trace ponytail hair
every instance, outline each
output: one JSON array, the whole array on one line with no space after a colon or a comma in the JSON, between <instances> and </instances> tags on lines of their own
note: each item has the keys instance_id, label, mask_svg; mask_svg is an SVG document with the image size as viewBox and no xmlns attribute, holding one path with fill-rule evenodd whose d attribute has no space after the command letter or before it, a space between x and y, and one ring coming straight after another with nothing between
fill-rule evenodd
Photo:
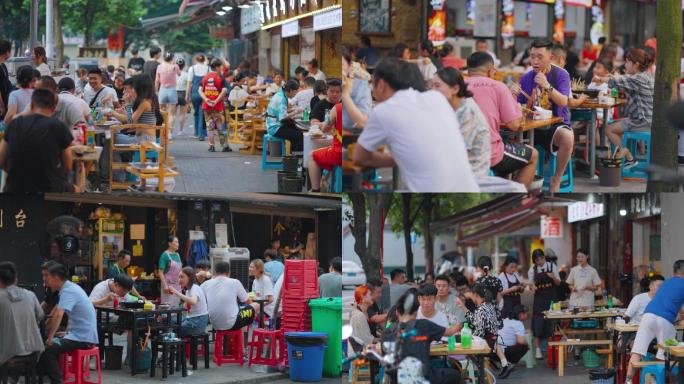
<instances>
[{"instance_id":1,"label":"ponytail hair","mask_svg":"<svg viewBox=\"0 0 684 384\"><path fill-rule=\"evenodd\" d=\"M481 256L478 260L477 264L479 268L483 270L485 274L489 274L489 271L492 270L492 261L490 257L488 256Z\"/></svg>"}]
</instances>

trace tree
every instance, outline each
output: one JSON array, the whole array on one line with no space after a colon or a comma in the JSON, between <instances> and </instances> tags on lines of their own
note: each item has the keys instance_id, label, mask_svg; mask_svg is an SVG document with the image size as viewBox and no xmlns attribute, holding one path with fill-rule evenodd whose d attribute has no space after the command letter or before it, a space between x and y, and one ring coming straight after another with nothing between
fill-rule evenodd
<instances>
[{"instance_id":1,"label":"tree","mask_svg":"<svg viewBox=\"0 0 684 384\"><path fill-rule=\"evenodd\" d=\"M17 56L23 55L23 42L29 40L30 30L30 24L28 15L30 15L30 0L4 0L0 2L0 13L3 17L0 17L0 38L6 39L12 42L14 49L14 55Z\"/></svg>"},{"instance_id":2,"label":"tree","mask_svg":"<svg viewBox=\"0 0 684 384\"><path fill-rule=\"evenodd\" d=\"M680 65L682 33L682 17L681 2L676 0L659 0L657 4L656 27L657 45L656 70L653 107L652 130L652 148L656 148L651 155L651 162L676 171L678 167L678 132L671 126L666 117L666 112L670 105L678 99L679 91ZM648 192L678 192L678 185L649 179L647 186Z\"/></svg>"},{"instance_id":3,"label":"tree","mask_svg":"<svg viewBox=\"0 0 684 384\"><path fill-rule=\"evenodd\" d=\"M61 7L63 25L73 32L83 32L85 41L84 45L88 47L92 46L97 38L105 38L111 29L118 29L119 25L131 27L138 27L140 18L145 15L147 9L143 7L143 2L136 0L110 0L106 1L96 0L61 0Z\"/></svg>"},{"instance_id":4,"label":"tree","mask_svg":"<svg viewBox=\"0 0 684 384\"><path fill-rule=\"evenodd\" d=\"M359 257L366 275L370 279L381 279L383 275L380 258L383 232L382 231L383 225L392 203L393 194L385 193L364 194L362 193L351 193L347 195L353 207L351 229L355 241L354 250Z\"/></svg>"}]
</instances>

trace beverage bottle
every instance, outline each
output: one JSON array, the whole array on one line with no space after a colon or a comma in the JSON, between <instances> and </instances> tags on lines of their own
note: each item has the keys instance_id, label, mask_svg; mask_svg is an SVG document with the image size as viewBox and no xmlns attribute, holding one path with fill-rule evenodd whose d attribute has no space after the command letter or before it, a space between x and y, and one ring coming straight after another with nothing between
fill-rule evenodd
<instances>
[{"instance_id":1,"label":"beverage bottle","mask_svg":"<svg viewBox=\"0 0 684 384\"><path fill-rule=\"evenodd\" d=\"M119 305L119 299L118 297L114 297L113 302L113 307L114 309L118 309Z\"/></svg>"},{"instance_id":2,"label":"beverage bottle","mask_svg":"<svg viewBox=\"0 0 684 384\"><path fill-rule=\"evenodd\" d=\"M308 122L310 118L310 112L308 107L305 107L303 113L303 121Z\"/></svg>"},{"instance_id":3,"label":"beverage bottle","mask_svg":"<svg viewBox=\"0 0 684 384\"><path fill-rule=\"evenodd\" d=\"M448 340L448 350L454 350L455 348L455 336L453 335L451 335Z\"/></svg>"},{"instance_id":4,"label":"beverage bottle","mask_svg":"<svg viewBox=\"0 0 684 384\"><path fill-rule=\"evenodd\" d=\"M616 98L618 97L618 92L617 88L613 88L611 91L611 97Z\"/></svg>"},{"instance_id":5,"label":"beverage bottle","mask_svg":"<svg viewBox=\"0 0 684 384\"><path fill-rule=\"evenodd\" d=\"M461 344L462 348L471 348L472 344L472 332L467 322L463 324L465 325L461 331Z\"/></svg>"},{"instance_id":6,"label":"beverage bottle","mask_svg":"<svg viewBox=\"0 0 684 384\"><path fill-rule=\"evenodd\" d=\"M608 295L607 301L607 305L608 309L612 309L613 305L612 295Z\"/></svg>"},{"instance_id":7,"label":"beverage bottle","mask_svg":"<svg viewBox=\"0 0 684 384\"><path fill-rule=\"evenodd\" d=\"M554 309L554 301L551 301L550 308L551 311L555 310Z\"/></svg>"}]
</instances>

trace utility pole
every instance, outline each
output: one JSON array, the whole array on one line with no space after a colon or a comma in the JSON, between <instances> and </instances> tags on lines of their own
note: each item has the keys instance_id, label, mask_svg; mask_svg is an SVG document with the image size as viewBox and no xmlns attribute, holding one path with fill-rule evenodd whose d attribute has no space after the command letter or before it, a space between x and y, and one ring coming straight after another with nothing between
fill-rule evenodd
<instances>
[{"instance_id":1,"label":"utility pole","mask_svg":"<svg viewBox=\"0 0 684 384\"><path fill-rule=\"evenodd\" d=\"M31 49L38 45L38 0L31 0L30 19L30 36L29 49Z\"/></svg>"},{"instance_id":2,"label":"utility pole","mask_svg":"<svg viewBox=\"0 0 684 384\"><path fill-rule=\"evenodd\" d=\"M48 60L53 58L54 48L54 18L53 13L54 9L53 5L53 0L46 0L46 54Z\"/></svg>"}]
</instances>

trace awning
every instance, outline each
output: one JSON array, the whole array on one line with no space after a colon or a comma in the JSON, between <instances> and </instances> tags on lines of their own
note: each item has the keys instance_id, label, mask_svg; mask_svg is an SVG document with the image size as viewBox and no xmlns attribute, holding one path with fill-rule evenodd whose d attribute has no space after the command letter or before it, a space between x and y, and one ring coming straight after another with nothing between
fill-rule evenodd
<instances>
[{"instance_id":1,"label":"awning","mask_svg":"<svg viewBox=\"0 0 684 384\"><path fill-rule=\"evenodd\" d=\"M522 214L513 216L510 218L500 221L495 224L489 225L478 231L467 235L458 240L458 245L472 245L473 243L488 239L498 235L507 234L525 226L531 222L539 219L542 214L540 213L536 205L525 210Z\"/></svg>"},{"instance_id":2,"label":"awning","mask_svg":"<svg viewBox=\"0 0 684 384\"><path fill-rule=\"evenodd\" d=\"M491 212L519 202L529 195L521 194L507 194L453 215L434 221L430 224L433 231L437 231L447 227L454 226L472 219L478 218Z\"/></svg>"}]
</instances>

